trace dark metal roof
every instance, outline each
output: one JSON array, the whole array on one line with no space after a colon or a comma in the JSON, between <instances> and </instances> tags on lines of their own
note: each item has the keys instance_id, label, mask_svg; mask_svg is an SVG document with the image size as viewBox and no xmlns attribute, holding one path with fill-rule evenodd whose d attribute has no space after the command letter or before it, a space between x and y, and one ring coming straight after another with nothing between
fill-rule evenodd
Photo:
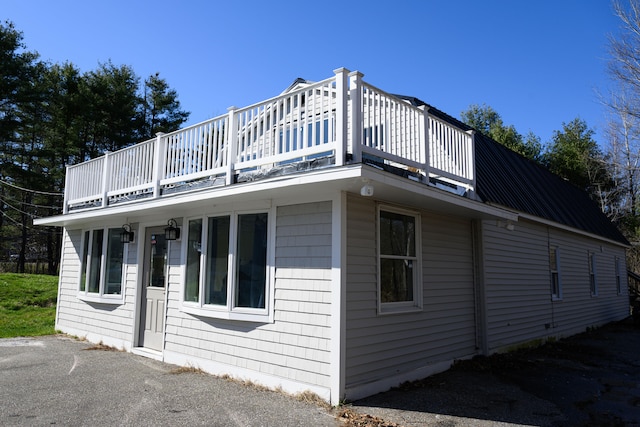
<instances>
[{"instance_id":1,"label":"dark metal roof","mask_svg":"<svg viewBox=\"0 0 640 427\"><path fill-rule=\"evenodd\" d=\"M476 192L482 201L552 221L628 245L629 243L619 230L606 216L586 192L547 170L542 166L512 151L480 132L475 132ZM414 97L398 96L417 106L424 105L429 107L429 113L465 130L473 128Z\"/></svg>"}]
</instances>

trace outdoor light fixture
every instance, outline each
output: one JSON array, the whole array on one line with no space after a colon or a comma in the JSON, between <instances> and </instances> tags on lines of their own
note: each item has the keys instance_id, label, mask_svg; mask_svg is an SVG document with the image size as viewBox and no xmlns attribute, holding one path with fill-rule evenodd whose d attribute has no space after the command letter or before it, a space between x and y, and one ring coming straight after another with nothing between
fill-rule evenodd
<instances>
[{"instance_id":1,"label":"outdoor light fixture","mask_svg":"<svg viewBox=\"0 0 640 427\"><path fill-rule=\"evenodd\" d=\"M134 238L134 233L135 232L131 231L131 227L130 224L124 224L122 227L122 231L120 234L120 242L124 244L125 243L129 243L133 242Z\"/></svg>"},{"instance_id":2,"label":"outdoor light fixture","mask_svg":"<svg viewBox=\"0 0 640 427\"><path fill-rule=\"evenodd\" d=\"M374 193L374 189L373 185L370 184L369 180L365 178L363 181L364 185L362 187L360 191L361 196L367 197L371 197Z\"/></svg>"},{"instance_id":3,"label":"outdoor light fixture","mask_svg":"<svg viewBox=\"0 0 640 427\"><path fill-rule=\"evenodd\" d=\"M510 231L514 231L515 230L515 226L513 222L514 221L509 220L505 221L499 220L497 222L498 227L504 228Z\"/></svg>"},{"instance_id":4,"label":"outdoor light fixture","mask_svg":"<svg viewBox=\"0 0 640 427\"><path fill-rule=\"evenodd\" d=\"M180 238L180 230L177 226L176 228L177 223L174 219L170 219L168 222L168 226L165 230L165 239L168 240L176 240Z\"/></svg>"}]
</instances>

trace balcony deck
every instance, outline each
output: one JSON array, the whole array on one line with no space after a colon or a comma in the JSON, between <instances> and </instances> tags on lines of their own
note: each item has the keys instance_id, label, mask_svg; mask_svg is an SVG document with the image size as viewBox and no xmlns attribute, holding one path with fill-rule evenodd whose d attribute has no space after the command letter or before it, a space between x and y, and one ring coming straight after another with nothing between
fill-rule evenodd
<instances>
[{"instance_id":1,"label":"balcony deck","mask_svg":"<svg viewBox=\"0 0 640 427\"><path fill-rule=\"evenodd\" d=\"M297 173L312 169L338 167L353 163L365 163L396 172L401 172L414 180L430 185L437 182L473 193L475 186L474 137L472 132L466 132L429 114L427 108L414 106L363 81L360 73L338 68L333 77L316 83L299 82L281 95L244 108L231 107L226 114L168 134L160 134L155 138L77 165L67 166L64 213L91 208L104 208L124 202L159 198L199 188L234 185L280 174Z\"/></svg>"}]
</instances>

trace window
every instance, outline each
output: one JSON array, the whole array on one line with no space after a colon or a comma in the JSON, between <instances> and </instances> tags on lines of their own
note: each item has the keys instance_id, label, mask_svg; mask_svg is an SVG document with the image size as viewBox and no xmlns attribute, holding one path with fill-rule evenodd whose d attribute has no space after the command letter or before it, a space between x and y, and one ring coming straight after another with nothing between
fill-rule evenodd
<instances>
[{"instance_id":1,"label":"window","mask_svg":"<svg viewBox=\"0 0 640 427\"><path fill-rule=\"evenodd\" d=\"M238 215L238 228L236 250L234 306L252 308L264 308L265 304L267 247L267 214L262 214Z\"/></svg>"},{"instance_id":2,"label":"window","mask_svg":"<svg viewBox=\"0 0 640 427\"><path fill-rule=\"evenodd\" d=\"M102 297L121 300L124 252L124 245L120 241L121 227L111 229L98 229L85 231L83 235L83 249L79 288L80 294L89 298Z\"/></svg>"},{"instance_id":3,"label":"window","mask_svg":"<svg viewBox=\"0 0 640 427\"><path fill-rule=\"evenodd\" d=\"M551 279L551 291L552 299L556 300L562 298L562 291L559 273L559 253L557 247L550 247L549 250L550 279Z\"/></svg>"},{"instance_id":4,"label":"window","mask_svg":"<svg viewBox=\"0 0 640 427\"><path fill-rule=\"evenodd\" d=\"M206 263L207 267L207 272L205 282L205 304L223 305L227 305L227 282L229 255L230 217L216 217L208 219L208 251Z\"/></svg>"},{"instance_id":5,"label":"window","mask_svg":"<svg viewBox=\"0 0 640 427\"><path fill-rule=\"evenodd\" d=\"M590 290L591 296L597 296L598 294L596 275L595 260L595 253L589 251L588 256L589 277L590 285Z\"/></svg>"},{"instance_id":6,"label":"window","mask_svg":"<svg viewBox=\"0 0 640 427\"><path fill-rule=\"evenodd\" d=\"M420 262L420 219L419 215L400 210L384 207L379 209L378 257L379 297L379 309L381 313L420 308L422 304L421 297Z\"/></svg>"},{"instance_id":7,"label":"window","mask_svg":"<svg viewBox=\"0 0 640 427\"><path fill-rule=\"evenodd\" d=\"M186 242L186 263L184 295L184 306L189 313L189 307L201 309L197 314L240 319L245 318L234 314L267 315L268 277L268 214L264 212L258 213L236 213L229 215L192 219L188 221L188 238Z\"/></svg>"},{"instance_id":8,"label":"window","mask_svg":"<svg viewBox=\"0 0 640 427\"><path fill-rule=\"evenodd\" d=\"M622 293L621 275L620 272L620 259L619 257L615 257L615 270L616 290L618 295Z\"/></svg>"},{"instance_id":9,"label":"window","mask_svg":"<svg viewBox=\"0 0 640 427\"><path fill-rule=\"evenodd\" d=\"M201 245L202 219L198 219L189 221L188 230L188 244L186 250L186 274L184 300L187 301L198 301L199 297L200 263L200 257L202 249Z\"/></svg>"}]
</instances>

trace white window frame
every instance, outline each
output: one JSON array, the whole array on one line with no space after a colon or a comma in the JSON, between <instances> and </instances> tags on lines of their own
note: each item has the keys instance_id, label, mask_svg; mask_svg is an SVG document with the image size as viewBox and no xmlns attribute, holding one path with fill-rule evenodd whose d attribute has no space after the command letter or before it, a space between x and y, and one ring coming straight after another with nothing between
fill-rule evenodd
<instances>
[{"instance_id":1,"label":"white window frame","mask_svg":"<svg viewBox=\"0 0 640 427\"><path fill-rule=\"evenodd\" d=\"M549 246L549 257L550 285L550 289L552 300L557 301L562 300L563 296L562 288L562 284L560 272L560 252L559 247L555 246ZM552 255L555 255L555 271L552 267L551 259ZM557 292L554 292L554 277L555 277L557 288Z\"/></svg>"},{"instance_id":2,"label":"white window frame","mask_svg":"<svg viewBox=\"0 0 640 427\"><path fill-rule=\"evenodd\" d=\"M377 264L377 296L378 314L388 314L403 313L421 311L423 307L422 258L422 247L421 216L419 212L382 204L378 204L376 214L376 248ZM381 212L389 212L414 218L415 224L414 236L415 246L415 257L402 257L402 259L410 259L414 262L413 273L413 300L409 301L393 302L382 303L382 287L381 260L385 257L389 259L397 258L388 256L381 254L381 237L380 222Z\"/></svg>"},{"instance_id":3,"label":"white window frame","mask_svg":"<svg viewBox=\"0 0 640 427\"><path fill-rule=\"evenodd\" d=\"M620 257L616 256L614 258L615 278L617 296L622 294L622 283L620 269Z\"/></svg>"},{"instance_id":4,"label":"white window frame","mask_svg":"<svg viewBox=\"0 0 640 427\"><path fill-rule=\"evenodd\" d=\"M106 227L102 228L82 229L81 240L80 266L78 280L77 297L81 300L89 302L94 302L106 304L120 304L124 303L125 290L126 286L125 282L128 253L128 244L119 243L123 245L120 290L120 294L113 294L105 293L105 287L107 286L108 264L107 256L109 243L109 232L113 231L119 236L122 230L121 227ZM103 239L100 260L100 266L98 292L90 292L88 280L91 272L91 259L93 247L93 239L97 231L103 231ZM85 289L81 291L82 278L83 272L85 275ZM85 243L86 245L87 253L85 253Z\"/></svg>"},{"instance_id":5,"label":"white window frame","mask_svg":"<svg viewBox=\"0 0 640 427\"><path fill-rule=\"evenodd\" d=\"M595 252L589 251L588 254L588 266L589 278L590 294L593 298L598 296L598 286L596 264L596 256Z\"/></svg>"},{"instance_id":6,"label":"white window frame","mask_svg":"<svg viewBox=\"0 0 640 427\"><path fill-rule=\"evenodd\" d=\"M198 216L190 217L183 221L186 238L183 238L182 251L185 265L180 295L181 308L183 312L198 316L232 320L272 323L274 319L272 307L274 283L275 225L275 209L260 209L229 211ZM235 293L238 285L236 280L237 244L239 219L241 215L267 213L267 247L265 273L265 294L264 308L235 307ZM227 268L228 275L227 282L227 298L226 305L205 304L204 300L206 281L206 269L208 249L209 218L229 217L229 252ZM201 247L199 265L198 301L185 301L187 269L186 263L189 227L190 221L202 219Z\"/></svg>"}]
</instances>

